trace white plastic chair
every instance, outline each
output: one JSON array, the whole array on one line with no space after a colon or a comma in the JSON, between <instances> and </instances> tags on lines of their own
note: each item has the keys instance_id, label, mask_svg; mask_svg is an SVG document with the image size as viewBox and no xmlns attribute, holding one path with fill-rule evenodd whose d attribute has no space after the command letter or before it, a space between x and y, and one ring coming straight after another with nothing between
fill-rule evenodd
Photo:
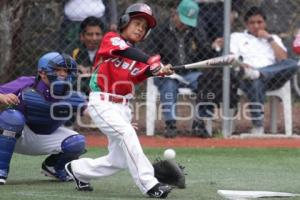
<instances>
[{"instance_id":1,"label":"white plastic chair","mask_svg":"<svg viewBox=\"0 0 300 200\"><path fill-rule=\"evenodd\" d=\"M281 100L283 108L284 121L285 133L286 136L292 136L292 108L291 89L291 85L290 81L287 81L282 87L276 90L268 91L267 91L266 95L271 97L270 102L270 109L271 115L270 113L271 133L276 135L277 131L277 125L278 107L279 99ZM238 93L240 95L244 95L244 94L239 88Z\"/></svg>"},{"instance_id":2,"label":"white plastic chair","mask_svg":"<svg viewBox=\"0 0 300 200\"><path fill-rule=\"evenodd\" d=\"M149 136L153 136L155 131L155 122L157 114L157 97L159 96L159 92L157 88L154 84L153 82L153 78L149 78L147 81L147 92L146 99L147 97L146 104L146 135ZM178 94L181 95L190 95L190 96L194 94L190 88L179 88L178 90ZM207 129L209 133L212 133L212 123L210 122L208 122L206 126Z\"/></svg>"},{"instance_id":3,"label":"white plastic chair","mask_svg":"<svg viewBox=\"0 0 300 200\"><path fill-rule=\"evenodd\" d=\"M288 81L280 88L276 90L270 91L267 92L267 96L278 97L278 98L271 98L271 133L277 133L277 115L278 111L277 110L278 106L277 105L278 99L279 97L281 99L283 107L284 121L285 130L285 134L288 136L292 136L292 104L291 89L291 85L290 81Z\"/></svg>"}]
</instances>

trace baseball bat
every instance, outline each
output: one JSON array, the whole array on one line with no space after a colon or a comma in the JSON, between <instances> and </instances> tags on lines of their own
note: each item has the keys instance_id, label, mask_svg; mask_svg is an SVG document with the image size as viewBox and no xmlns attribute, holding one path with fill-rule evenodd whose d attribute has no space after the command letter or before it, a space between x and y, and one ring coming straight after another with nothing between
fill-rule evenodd
<instances>
[{"instance_id":1,"label":"baseball bat","mask_svg":"<svg viewBox=\"0 0 300 200\"><path fill-rule=\"evenodd\" d=\"M230 66L235 67L243 64L242 61L243 60L242 56L230 55L224 55L226 56L221 56L205 60L193 63L182 65L174 66L170 69L176 70L187 69L203 69L218 68L222 68L227 65L232 65Z\"/></svg>"}]
</instances>

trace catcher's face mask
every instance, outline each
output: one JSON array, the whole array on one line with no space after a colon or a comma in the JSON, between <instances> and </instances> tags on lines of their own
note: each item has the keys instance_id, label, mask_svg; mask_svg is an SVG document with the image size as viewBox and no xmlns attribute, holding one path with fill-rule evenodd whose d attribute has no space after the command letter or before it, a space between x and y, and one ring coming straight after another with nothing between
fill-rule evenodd
<instances>
[{"instance_id":1,"label":"catcher's face mask","mask_svg":"<svg viewBox=\"0 0 300 200\"><path fill-rule=\"evenodd\" d=\"M58 53L55 52L55 53L54 57L52 52L52 58L48 59L47 54L40 59L39 64L43 62L44 62L44 64L38 66L39 71L43 71L46 74L49 81L51 93L53 97L59 96L63 96L69 91L72 89L72 83L76 80L77 74L77 65L74 59L67 55L62 55Z\"/></svg>"}]
</instances>

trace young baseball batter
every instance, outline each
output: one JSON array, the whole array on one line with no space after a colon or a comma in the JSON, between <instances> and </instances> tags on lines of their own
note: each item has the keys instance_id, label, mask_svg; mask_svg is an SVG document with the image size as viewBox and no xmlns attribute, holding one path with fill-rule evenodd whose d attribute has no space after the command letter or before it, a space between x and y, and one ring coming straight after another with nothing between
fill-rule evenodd
<instances>
[{"instance_id":1,"label":"young baseball batter","mask_svg":"<svg viewBox=\"0 0 300 200\"><path fill-rule=\"evenodd\" d=\"M136 133L131 123L131 111L129 105L129 99L133 94L134 85L141 82L152 76L160 76L172 74L171 65L161 65L159 55L153 56L149 56L134 47L135 44L146 38L152 28L156 25L156 21L149 6L143 3L137 3L128 7L120 19L119 28L120 34L113 32L108 32L104 37L97 53L95 64L95 69L90 82L90 86L92 90L90 94L88 110L91 117L100 130L108 137L108 155L96 159L84 158L70 162L66 166L66 170L71 177L75 180L78 190L85 191L89 191L93 190L89 183L91 179L108 176L127 168L136 184L142 193L155 198L166 198L171 189L169 185L159 183L154 176L154 171L152 165L145 155L140 144Z\"/></svg>"}]
</instances>

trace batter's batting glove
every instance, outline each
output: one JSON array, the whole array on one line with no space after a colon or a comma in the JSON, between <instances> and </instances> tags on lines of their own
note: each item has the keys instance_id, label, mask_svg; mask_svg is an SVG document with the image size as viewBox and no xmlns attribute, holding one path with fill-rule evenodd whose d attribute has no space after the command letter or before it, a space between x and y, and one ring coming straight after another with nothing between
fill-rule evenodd
<instances>
[{"instance_id":1,"label":"batter's batting glove","mask_svg":"<svg viewBox=\"0 0 300 200\"><path fill-rule=\"evenodd\" d=\"M158 75L160 70L162 66L161 67L161 63L160 59L161 59L160 55L153 55L155 56L151 56L148 60L147 63L150 67L150 71L152 74L152 75L156 76Z\"/></svg>"},{"instance_id":2,"label":"batter's batting glove","mask_svg":"<svg viewBox=\"0 0 300 200\"><path fill-rule=\"evenodd\" d=\"M162 65L162 66L157 76L161 76L172 75L174 72L174 70L172 70L172 65L170 64L166 64L168 65Z\"/></svg>"}]
</instances>

